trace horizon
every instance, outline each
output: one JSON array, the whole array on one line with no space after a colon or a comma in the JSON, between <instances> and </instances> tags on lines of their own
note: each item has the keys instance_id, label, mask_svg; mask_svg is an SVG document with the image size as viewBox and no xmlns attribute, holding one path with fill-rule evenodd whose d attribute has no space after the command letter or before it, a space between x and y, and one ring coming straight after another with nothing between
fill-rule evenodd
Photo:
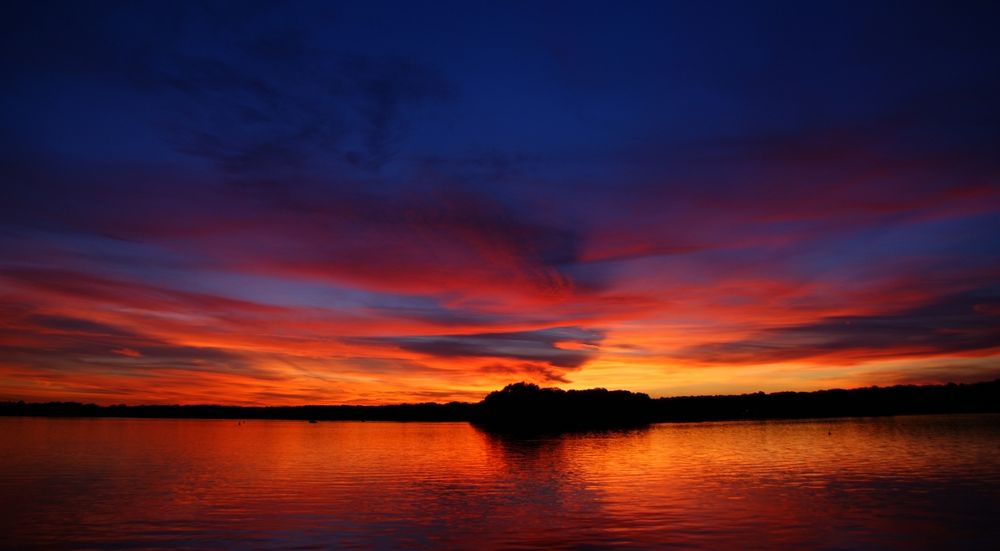
<instances>
[{"instance_id":1,"label":"horizon","mask_svg":"<svg viewBox=\"0 0 1000 551\"><path fill-rule=\"evenodd\" d=\"M504 390L509 387L519 385L533 386L541 390L556 390L568 392L582 392L600 390L611 392L627 392L634 395L642 395L646 394L626 389L597 387L581 389L563 389L557 386L543 386L525 381L517 381L505 385L489 392L477 401L447 401L405 402L374 404L366 403L319 403L297 404L234 404L212 403L117 403L109 404L54 400L45 402L30 402L22 400L0 400L0 404L10 404L41 405L61 403L103 407L222 407L249 408L299 408L322 407L377 407L442 405L456 404L467 405L480 404L490 394ZM715 394L647 396L653 400L679 398L721 398L745 396L761 394L768 395L788 393L799 394L806 394L843 391L882 390L906 387L925 388L929 387L972 386L996 383L1000 383L1000 378L961 383L951 382L919 384L898 384L886 386L876 385L836 388L826 388L803 391L790 390L770 392L756 391L734 394Z\"/></svg>"},{"instance_id":2,"label":"horizon","mask_svg":"<svg viewBox=\"0 0 1000 551\"><path fill-rule=\"evenodd\" d=\"M228 405L384 405L475 400L515 380L568 390L618 387L657 398L990 381L1000 378L1000 82L997 6L731 2L708 6L653 2L560 4L169 2L16 2L6 10L0 62L5 81L0 112L0 401Z\"/></svg>"}]
</instances>

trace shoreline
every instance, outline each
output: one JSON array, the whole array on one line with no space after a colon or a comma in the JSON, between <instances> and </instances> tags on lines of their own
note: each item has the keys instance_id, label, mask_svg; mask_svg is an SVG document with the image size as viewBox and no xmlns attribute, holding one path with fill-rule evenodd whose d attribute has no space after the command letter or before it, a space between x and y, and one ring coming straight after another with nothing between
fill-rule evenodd
<instances>
[{"instance_id":1,"label":"shoreline","mask_svg":"<svg viewBox=\"0 0 1000 551\"><path fill-rule=\"evenodd\" d=\"M692 396L651 399L646 394L598 389L579 391L564 391L520 383L492 393L479 403L466 402L407 404L372 406L335 405L329 406L114 405L104 406L74 402L27 403L23 402L0 402L0 416L12 417L204 419L318 421L467 422L492 430L509 431L552 431L639 427L659 423L687 423L720 421L826 419L915 415L1000 413L1000 380L968 384L906 385L798 392L757 393L737 395Z\"/></svg>"}]
</instances>

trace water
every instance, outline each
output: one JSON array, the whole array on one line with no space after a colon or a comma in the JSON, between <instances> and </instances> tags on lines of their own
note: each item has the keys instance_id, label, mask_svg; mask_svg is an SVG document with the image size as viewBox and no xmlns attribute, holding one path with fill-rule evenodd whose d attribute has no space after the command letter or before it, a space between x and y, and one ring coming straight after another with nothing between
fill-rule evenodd
<instances>
[{"instance_id":1,"label":"water","mask_svg":"<svg viewBox=\"0 0 1000 551\"><path fill-rule=\"evenodd\" d=\"M654 425L648 429L524 440L489 435L463 423L404 423L237 421L0 418L0 548L238 547L267 548L396 547L441 548L596 547L756 548L909 549L995 548L1000 537L1000 416L928 416L922 417Z\"/></svg>"}]
</instances>

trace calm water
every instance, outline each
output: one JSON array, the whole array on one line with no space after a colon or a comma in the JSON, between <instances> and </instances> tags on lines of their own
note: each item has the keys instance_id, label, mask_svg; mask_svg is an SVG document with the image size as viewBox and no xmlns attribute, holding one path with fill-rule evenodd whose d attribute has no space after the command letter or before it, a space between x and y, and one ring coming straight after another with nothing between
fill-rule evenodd
<instances>
[{"instance_id":1,"label":"calm water","mask_svg":"<svg viewBox=\"0 0 1000 551\"><path fill-rule=\"evenodd\" d=\"M47 547L423 547L478 548L610 546L728 548L997 548L1000 535L1000 416L930 416L817 421L662 424L644 430L523 440L491 436L466 424L250 421L238 426L236 421L0 418L0 548Z\"/></svg>"}]
</instances>

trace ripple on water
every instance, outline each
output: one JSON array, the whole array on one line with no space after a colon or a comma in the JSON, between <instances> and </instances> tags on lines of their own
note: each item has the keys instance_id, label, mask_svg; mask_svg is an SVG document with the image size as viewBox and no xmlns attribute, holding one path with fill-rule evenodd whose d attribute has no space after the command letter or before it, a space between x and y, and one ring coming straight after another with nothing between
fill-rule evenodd
<instances>
[{"instance_id":1,"label":"ripple on water","mask_svg":"<svg viewBox=\"0 0 1000 551\"><path fill-rule=\"evenodd\" d=\"M488 434L462 423L353 423L249 422L237 428L229 421L0 418L0 530L8 547L258 547L321 546L492 548L615 546L698 548L739 547L914 548L990 548L1000 535L993 513L1000 507L1000 416L930 416L868 419L662 424L639 430L520 439Z\"/></svg>"}]
</instances>

